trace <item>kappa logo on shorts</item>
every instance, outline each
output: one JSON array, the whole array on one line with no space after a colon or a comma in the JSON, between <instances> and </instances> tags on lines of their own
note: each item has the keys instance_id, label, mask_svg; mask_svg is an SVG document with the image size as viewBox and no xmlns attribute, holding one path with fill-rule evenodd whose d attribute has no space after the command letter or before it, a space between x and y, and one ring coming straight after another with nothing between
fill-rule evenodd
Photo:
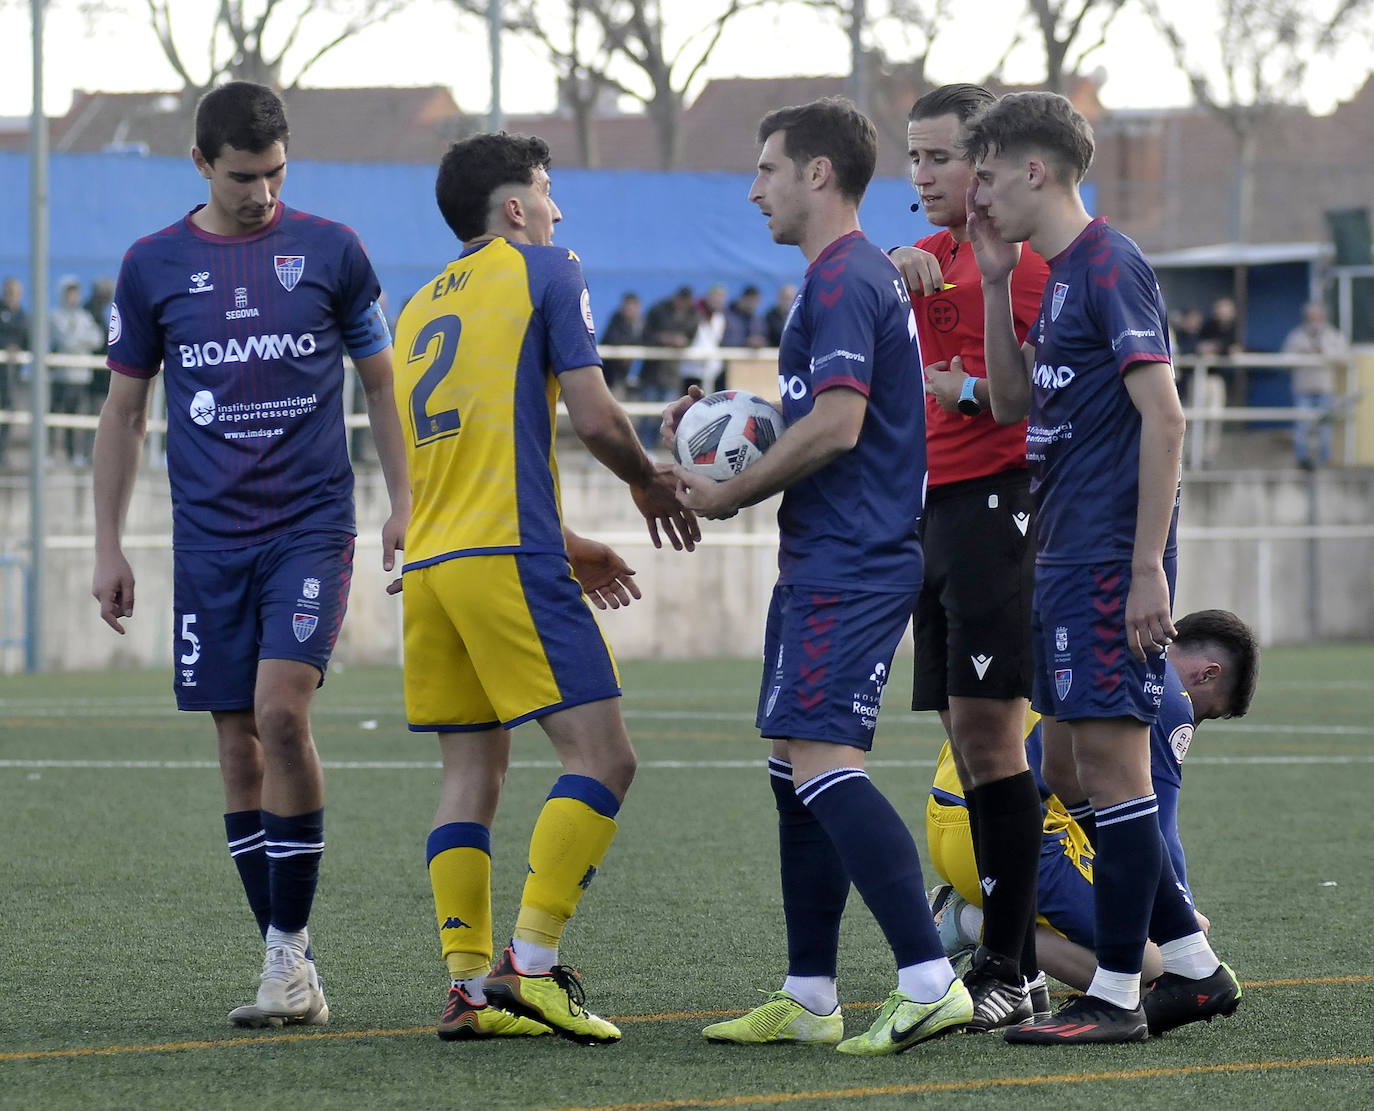
<instances>
[{"instance_id":1,"label":"kappa logo on shorts","mask_svg":"<svg viewBox=\"0 0 1374 1111\"><path fill-rule=\"evenodd\" d=\"M1061 700L1066 698L1070 690L1072 682L1072 669L1056 669L1054 673L1055 687L1057 695Z\"/></svg>"},{"instance_id":2,"label":"kappa logo on shorts","mask_svg":"<svg viewBox=\"0 0 1374 1111\"><path fill-rule=\"evenodd\" d=\"M314 615L295 613L292 620L293 633L298 641L303 643L312 636L318 626L318 617Z\"/></svg>"}]
</instances>

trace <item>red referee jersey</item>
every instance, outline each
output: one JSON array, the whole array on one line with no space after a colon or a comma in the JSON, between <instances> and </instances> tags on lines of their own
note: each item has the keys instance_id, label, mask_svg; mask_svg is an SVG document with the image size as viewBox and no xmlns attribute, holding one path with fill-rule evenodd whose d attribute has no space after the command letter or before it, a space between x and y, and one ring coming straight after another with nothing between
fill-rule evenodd
<instances>
[{"instance_id":1,"label":"red referee jersey","mask_svg":"<svg viewBox=\"0 0 1374 1111\"><path fill-rule=\"evenodd\" d=\"M947 228L916 242L915 246L936 256L947 288L926 297L913 297L923 361L927 365L961 356L965 372L976 377L987 377L983 343L983 298L980 275L971 246L957 243ZM934 487L1026 467L1025 448L1026 422L1003 426L997 424L988 410L973 418L943 410L929 392L926 396L927 454L930 486ZM1040 256L1024 245L1019 262L1012 275L1011 294L1015 333L1023 343L1038 314L1049 267Z\"/></svg>"}]
</instances>

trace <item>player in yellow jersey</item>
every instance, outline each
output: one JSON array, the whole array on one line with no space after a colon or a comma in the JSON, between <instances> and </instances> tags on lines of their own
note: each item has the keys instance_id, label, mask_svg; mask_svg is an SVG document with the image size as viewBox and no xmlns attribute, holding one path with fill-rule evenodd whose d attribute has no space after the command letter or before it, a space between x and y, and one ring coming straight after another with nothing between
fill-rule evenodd
<instances>
[{"instance_id":1,"label":"player in yellow jersey","mask_svg":"<svg viewBox=\"0 0 1374 1111\"><path fill-rule=\"evenodd\" d=\"M1184 852L1176 822L1183 764L1198 725L1206 720L1243 716L1248 710L1258 681L1260 648L1250 627L1229 610L1199 610L1176 621L1176 634L1166 657L1159 714L1151 729L1151 779L1159 804L1159 828L1175 877L1191 903ZM1087 833L1048 789L1039 774L1042 753L1039 714L1027 714L1026 752L1045 803L1039 862L1037 951L1040 968L1067 984L1085 991L1098 965L1094 951L1093 847ZM926 827L932 866L944 882L932 893L946 951L978 944L983 897L973 851L968 812L948 744L942 749L927 804ZM1159 946L1147 942L1142 983L1164 985L1164 994L1146 993L1144 1007L1152 1035L1226 1010L1212 1010L1193 993L1176 993L1178 977L1164 974ZM1209 923L1193 908L1204 932Z\"/></svg>"},{"instance_id":2,"label":"player in yellow jersey","mask_svg":"<svg viewBox=\"0 0 1374 1111\"><path fill-rule=\"evenodd\" d=\"M443 764L442 797L426 847L441 941L452 984L438 1032L445 1039L556 1034L582 1042L617 1041L620 1030L586 1009L579 974L559 962L560 937L615 834L615 817L635 772L636 759L620 713L618 672L583 591L599 606L625 604L638 595L630 569L610 549L572 534L562 525L554 448L555 406L561 393L577 435L597 459L628 484L657 547L661 528L675 548L691 550L699 534L694 516L677 505L671 467L652 464L603 378L586 284L576 254L551 245L561 214L550 193L548 146L539 138L483 133L453 145L441 161L436 187L439 209L463 245L462 254L412 298L397 323L396 396L405 438L414 505L403 568L406 707L411 730L438 732ZM533 828L520 910L510 945L492 969L490 834L509 760L511 727L538 719L564 767Z\"/></svg>"}]
</instances>

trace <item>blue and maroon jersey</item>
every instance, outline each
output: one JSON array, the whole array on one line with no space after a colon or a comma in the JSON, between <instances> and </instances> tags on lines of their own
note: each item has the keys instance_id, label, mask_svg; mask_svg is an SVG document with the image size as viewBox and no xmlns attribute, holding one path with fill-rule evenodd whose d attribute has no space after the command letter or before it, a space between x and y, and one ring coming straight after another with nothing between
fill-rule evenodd
<instances>
[{"instance_id":1,"label":"blue and maroon jersey","mask_svg":"<svg viewBox=\"0 0 1374 1111\"><path fill-rule=\"evenodd\" d=\"M1037 507L1038 565L1073 565L1131 558L1135 540L1141 419L1127 392L1122 375L1135 363L1171 361L1165 307L1156 277L1135 243L1097 218L1051 263L1038 318L1028 337L1036 344L1026 450ZM1177 504L1165 554L1175 553Z\"/></svg>"},{"instance_id":2,"label":"blue and maroon jersey","mask_svg":"<svg viewBox=\"0 0 1374 1111\"><path fill-rule=\"evenodd\" d=\"M345 226L279 205L273 222L253 235L218 237L195 226L190 216L133 244L123 259L111 313L108 364L113 372L150 379L162 366L167 403L167 460L172 492L174 545L185 548L243 547L299 528L354 530L353 483L342 405L344 351L358 358L384 350L391 341L377 306L380 284L356 234Z\"/></svg>"},{"instance_id":3,"label":"blue and maroon jersey","mask_svg":"<svg viewBox=\"0 0 1374 1111\"><path fill-rule=\"evenodd\" d=\"M886 255L858 231L832 242L809 266L787 320L779 348L779 385L785 422L790 426L813 409L815 395L836 386L856 390L867 398L867 411L856 447L785 490L778 513L780 584L848 587L882 592L919 590L923 567L916 531L922 509L926 476L923 375L915 319L903 279Z\"/></svg>"}]
</instances>

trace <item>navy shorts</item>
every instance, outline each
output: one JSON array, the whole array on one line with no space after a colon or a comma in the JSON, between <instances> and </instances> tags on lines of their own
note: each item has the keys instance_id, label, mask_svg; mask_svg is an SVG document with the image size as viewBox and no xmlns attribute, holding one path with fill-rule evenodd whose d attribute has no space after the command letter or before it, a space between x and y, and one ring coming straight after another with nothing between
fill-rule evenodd
<instances>
[{"instance_id":1,"label":"navy shorts","mask_svg":"<svg viewBox=\"0 0 1374 1111\"><path fill-rule=\"evenodd\" d=\"M1130 717L1151 725L1155 721L1164 689L1164 653L1152 654L1143 662L1135 659L1127 644L1124 613L1131 580L1129 560L1099 565L1037 568L1032 634L1035 665L1032 704L1035 710L1063 721ZM1165 570L1172 602L1176 577L1176 559L1165 559Z\"/></svg>"},{"instance_id":2,"label":"navy shorts","mask_svg":"<svg viewBox=\"0 0 1374 1111\"><path fill-rule=\"evenodd\" d=\"M258 662L264 659L297 660L319 668L322 682L346 611L353 562L354 536L333 530L319 533L294 532L241 549L176 551L174 555L174 686L179 710L240 710L253 708Z\"/></svg>"},{"instance_id":3,"label":"navy shorts","mask_svg":"<svg viewBox=\"0 0 1374 1111\"><path fill-rule=\"evenodd\" d=\"M906 632L916 593L840 592L826 588L776 585L774 589L766 624L763 673L756 724L764 738L812 740L844 744L865 750L871 749L883 692L890 676L894 652Z\"/></svg>"}]
</instances>

